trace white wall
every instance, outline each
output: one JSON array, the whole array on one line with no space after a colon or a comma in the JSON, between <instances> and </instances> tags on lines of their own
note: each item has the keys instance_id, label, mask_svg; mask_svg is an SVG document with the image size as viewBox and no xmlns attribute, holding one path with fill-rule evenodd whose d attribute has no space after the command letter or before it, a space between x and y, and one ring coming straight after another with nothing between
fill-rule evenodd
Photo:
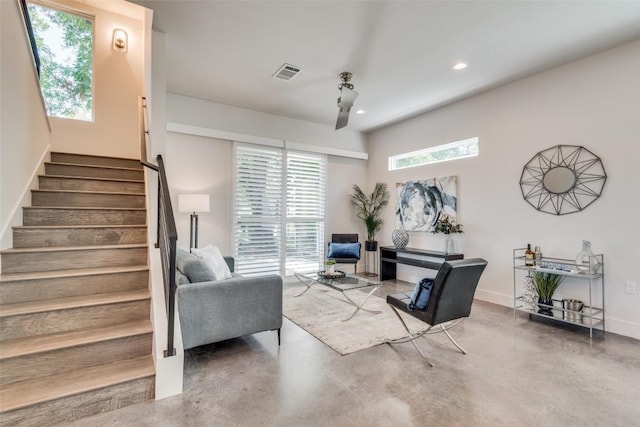
<instances>
[{"instance_id":1,"label":"white wall","mask_svg":"<svg viewBox=\"0 0 640 427\"><path fill-rule=\"evenodd\" d=\"M178 246L187 250L189 245L189 213L179 213L177 204L178 194L185 193L204 193L210 195L210 213L199 213L199 248L214 243L225 254L233 254L232 228L233 222L233 145L232 141L168 132L166 136L166 164L179 238ZM366 175L366 161L332 156L328 156L327 175L327 196L325 233L328 240L331 233L359 232L363 237L363 231L353 215L348 199L353 183L363 186Z\"/></svg>"},{"instance_id":2,"label":"white wall","mask_svg":"<svg viewBox=\"0 0 640 427\"><path fill-rule=\"evenodd\" d=\"M640 284L640 225L638 188L640 177L640 41L636 41L534 76L374 132L368 136L369 154L368 182L385 181L392 186L404 180L458 175L459 221L465 228L464 254L466 258L479 256L489 260L488 268L483 276L476 296L482 299L511 306L513 294L512 249L529 243L541 246L544 255L574 259L581 248L581 239L591 240L593 251L605 255L605 285L607 330L640 339L640 295L624 294L625 280ZM582 212L561 216L539 213L524 201L520 191L519 180L523 165L539 151L558 144L582 145L601 157L608 175L602 197ZM478 135L480 142L479 157L390 172L387 167L388 156L467 138ZM587 297L584 283L567 282L559 290L559 296ZM440 248L432 234L412 233L409 246ZM386 224L379 240L389 243L394 224L393 205L386 212Z\"/></svg>"},{"instance_id":3,"label":"white wall","mask_svg":"<svg viewBox=\"0 0 640 427\"><path fill-rule=\"evenodd\" d=\"M52 151L58 151L135 158L139 158L138 129L138 97L143 94L144 58L144 43L143 8L131 4L128 8L138 8L139 17L132 17L106 10L110 6L123 8L122 2L96 2L97 8L84 2L60 1L58 3L95 16L94 24L93 103L94 122L51 117L53 134L52 141ZM126 53L115 51L112 47L112 37L114 28L124 29L128 34L128 49ZM134 11L128 15L137 15Z\"/></svg>"},{"instance_id":4,"label":"white wall","mask_svg":"<svg viewBox=\"0 0 640 427\"><path fill-rule=\"evenodd\" d=\"M232 212L231 195L233 178L232 169L232 155L233 145L231 141L179 134L169 132L166 136L166 166L178 233L178 246L188 251L189 246L190 214L178 212L178 194L185 193L201 193L210 195L210 213L199 213L199 247L203 247L209 244L215 244L225 254L233 254L231 219Z\"/></svg>"},{"instance_id":5,"label":"white wall","mask_svg":"<svg viewBox=\"0 0 640 427\"><path fill-rule=\"evenodd\" d=\"M361 220L356 218L354 208L350 202L353 184L357 185L369 193L373 190L367 186L366 177L367 162L349 158L329 156L328 160L326 192L326 214L325 233L326 241L329 242L332 233L358 233L361 243L366 240L366 229ZM364 242L358 267L358 271L364 271Z\"/></svg>"},{"instance_id":6,"label":"white wall","mask_svg":"<svg viewBox=\"0 0 640 427\"><path fill-rule=\"evenodd\" d=\"M242 108L230 106L190 97L168 93L167 98L167 121L177 123L186 124L219 130L241 133L248 135L273 138L301 143L337 148L359 152L366 152L365 139L360 133L346 128L336 131L331 127Z\"/></svg>"},{"instance_id":7,"label":"white wall","mask_svg":"<svg viewBox=\"0 0 640 427\"><path fill-rule=\"evenodd\" d=\"M17 1L0 1L0 51L1 55L0 76L0 234L2 240L0 248L12 247L12 235L11 226L22 224L22 206L30 203L30 190L42 160L47 155L50 142L50 130L41 96L30 47Z\"/></svg>"},{"instance_id":8,"label":"white wall","mask_svg":"<svg viewBox=\"0 0 640 427\"><path fill-rule=\"evenodd\" d=\"M231 254L233 250L232 234L233 150L232 141L172 132L166 132L166 163L179 236L178 246L187 249L189 244L189 215L178 213L177 195L183 192L206 193L211 196L211 212L199 214L199 247L214 243L225 253ZM337 132L332 128L315 124L168 93L167 98L167 121L255 136L273 138L306 144L337 148L350 151L365 152L362 135L349 130ZM363 238L364 230L354 216L349 200L352 185L357 184L366 189L366 161L329 155L327 170L327 195L325 235L328 241L331 233L359 232Z\"/></svg>"}]
</instances>

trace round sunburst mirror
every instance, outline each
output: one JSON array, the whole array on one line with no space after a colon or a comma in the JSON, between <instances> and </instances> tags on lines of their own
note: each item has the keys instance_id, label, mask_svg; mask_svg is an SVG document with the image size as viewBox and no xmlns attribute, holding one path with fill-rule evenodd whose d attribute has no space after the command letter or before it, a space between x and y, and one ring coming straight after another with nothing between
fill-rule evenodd
<instances>
[{"instance_id":1,"label":"round sunburst mirror","mask_svg":"<svg viewBox=\"0 0 640 427\"><path fill-rule=\"evenodd\" d=\"M571 145L558 145L537 153L524 167L521 175L520 184L524 200L539 211L557 215L569 214L583 210L597 199L601 194L607 177L604 167L600 158L584 147Z\"/></svg>"}]
</instances>

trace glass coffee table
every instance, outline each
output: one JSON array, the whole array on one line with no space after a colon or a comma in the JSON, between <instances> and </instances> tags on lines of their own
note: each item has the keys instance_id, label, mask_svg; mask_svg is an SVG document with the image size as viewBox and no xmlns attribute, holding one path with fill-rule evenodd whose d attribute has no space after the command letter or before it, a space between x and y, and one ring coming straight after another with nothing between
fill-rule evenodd
<instances>
[{"instance_id":1,"label":"glass coffee table","mask_svg":"<svg viewBox=\"0 0 640 427\"><path fill-rule=\"evenodd\" d=\"M306 289L293 297L300 297L312 288L312 286L318 284L323 286L340 292L349 304L356 307L352 314L342 321L347 321L354 317L360 310L375 314L381 313L381 311L365 309L364 305L372 294L381 286L381 282L372 280L367 278L351 274L345 274L339 277L325 277L319 272L294 272L295 277L306 286ZM361 290L367 290L367 288L371 288L362 302L358 303L351 298L347 293L348 291ZM325 292L328 290L318 289Z\"/></svg>"}]
</instances>

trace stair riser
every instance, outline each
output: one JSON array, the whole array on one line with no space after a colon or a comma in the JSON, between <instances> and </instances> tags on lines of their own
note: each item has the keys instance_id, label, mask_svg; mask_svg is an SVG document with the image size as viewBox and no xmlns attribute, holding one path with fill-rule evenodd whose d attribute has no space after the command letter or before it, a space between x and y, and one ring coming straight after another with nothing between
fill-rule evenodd
<instances>
[{"instance_id":1,"label":"stair riser","mask_svg":"<svg viewBox=\"0 0 640 427\"><path fill-rule=\"evenodd\" d=\"M32 192L32 207L43 206L80 207L137 208L145 208L145 195L138 195L99 193L50 192L46 192L34 190Z\"/></svg>"},{"instance_id":2,"label":"stair riser","mask_svg":"<svg viewBox=\"0 0 640 427\"><path fill-rule=\"evenodd\" d=\"M150 304L149 300L136 301L85 307L71 309L4 317L0 319L0 340L4 340L25 337L61 332L65 332L81 328L103 327L121 324L129 321L150 319Z\"/></svg>"},{"instance_id":3,"label":"stair riser","mask_svg":"<svg viewBox=\"0 0 640 427\"><path fill-rule=\"evenodd\" d=\"M45 174L50 175L72 176L81 177L112 178L117 179L144 180L144 174L142 170L121 169L99 168L72 165L54 164L45 163Z\"/></svg>"},{"instance_id":4,"label":"stair riser","mask_svg":"<svg viewBox=\"0 0 640 427\"><path fill-rule=\"evenodd\" d=\"M52 252L18 253L6 253L2 255L2 274L50 271L73 269L141 265L147 265L147 247L139 248L111 248L67 251L63 249Z\"/></svg>"},{"instance_id":5,"label":"stair riser","mask_svg":"<svg viewBox=\"0 0 640 427\"><path fill-rule=\"evenodd\" d=\"M0 414L0 426L24 427L41 426L68 423L78 419L121 408L134 404L143 402L154 398L155 377L151 376L67 397Z\"/></svg>"},{"instance_id":6,"label":"stair riser","mask_svg":"<svg viewBox=\"0 0 640 427\"><path fill-rule=\"evenodd\" d=\"M45 190L59 190L82 191L124 192L127 193L145 193L144 182L115 181L72 178L66 178L39 176L39 188Z\"/></svg>"},{"instance_id":7,"label":"stair riser","mask_svg":"<svg viewBox=\"0 0 640 427\"><path fill-rule=\"evenodd\" d=\"M62 349L7 359L0 362L0 384L5 385L12 383L50 375L57 374L101 364L113 362L152 354L152 333L146 334L126 337L71 347L67 347Z\"/></svg>"},{"instance_id":8,"label":"stair riser","mask_svg":"<svg viewBox=\"0 0 640 427\"><path fill-rule=\"evenodd\" d=\"M0 301L5 304L80 296L104 293L112 293L148 289L148 271L129 272L72 277L3 282L0 286Z\"/></svg>"},{"instance_id":9,"label":"stair riser","mask_svg":"<svg viewBox=\"0 0 640 427\"><path fill-rule=\"evenodd\" d=\"M55 229L15 229L13 232L13 240L14 248L41 247L76 246L91 245L136 244L141 244L146 243L146 227L130 228L105 227L103 228L95 228L71 229L67 228Z\"/></svg>"},{"instance_id":10,"label":"stair riser","mask_svg":"<svg viewBox=\"0 0 640 427\"><path fill-rule=\"evenodd\" d=\"M126 159L106 157L82 155L82 154L63 153L51 152L51 162L68 163L93 166L101 166L120 167L136 169L142 169L142 166L139 160L135 159Z\"/></svg>"},{"instance_id":11,"label":"stair riser","mask_svg":"<svg viewBox=\"0 0 640 427\"><path fill-rule=\"evenodd\" d=\"M83 210L65 209L33 208L23 208L23 223L28 226L49 225L142 225L146 224L146 211L136 210L108 210L98 209L94 210L90 209Z\"/></svg>"}]
</instances>

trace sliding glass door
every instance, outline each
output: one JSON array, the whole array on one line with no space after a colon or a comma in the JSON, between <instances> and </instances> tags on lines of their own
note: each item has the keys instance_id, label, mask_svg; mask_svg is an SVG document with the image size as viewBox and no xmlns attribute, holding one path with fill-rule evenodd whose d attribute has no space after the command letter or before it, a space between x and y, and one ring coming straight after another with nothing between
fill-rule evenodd
<instances>
[{"instance_id":1,"label":"sliding glass door","mask_svg":"<svg viewBox=\"0 0 640 427\"><path fill-rule=\"evenodd\" d=\"M286 150L273 147L235 143L234 232L234 252L237 272L247 276L271 273L282 274L291 274L292 270L311 270L319 268L324 255L324 234L326 155Z\"/></svg>"}]
</instances>

